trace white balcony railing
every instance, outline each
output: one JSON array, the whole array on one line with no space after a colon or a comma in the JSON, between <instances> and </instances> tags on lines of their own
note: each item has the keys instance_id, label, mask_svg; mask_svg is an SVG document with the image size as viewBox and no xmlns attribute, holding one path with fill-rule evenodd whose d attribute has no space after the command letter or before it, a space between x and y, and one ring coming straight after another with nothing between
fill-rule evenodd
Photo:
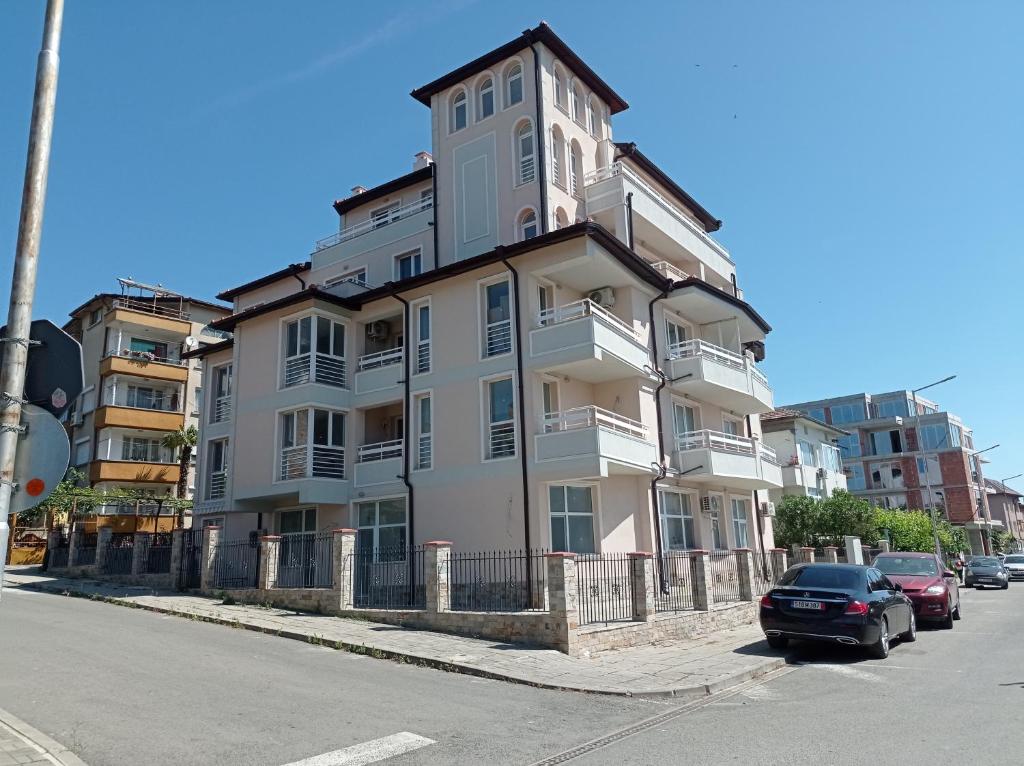
<instances>
[{"instance_id":1,"label":"white balcony railing","mask_svg":"<svg viewBox=\"0 0 1024 766\"><path fill-rule=\"evenodd\" d=\"M314 251L319 251L362 235L431 208L434 204L431 195L400 207L390 209L376 216L349 226L334 234L316 241Z\"/></svg>"},{"instance_id":2,"label":"white balcony railing","mask_svg":"<svg viewBox=\"0 0 1024 766\"><path fill-rule=\"evenodd\" d=\"M152 362L180 366L187 366L188 360L175 357L162 357L149 352L134 350L125 348L123 349L108 349L104 357L117 357L124 358L142 363L147 363Z\"/></svg>"},{"instance_id":3,"label":"white balcony railing","mask_svg":"<svg viewBox=\"0 0 1024 766\"><path fill-rule=\"evenodd\" d=\"M363 445L359 446L357 452L357 462L363 463L368 462L375 462L389 459L402 457L403 453L403 439L399 439L382 442Z\"/></svg>"},{"instance_id":4,"label":"white balcony railing","mask_svg":"<svg viewBox=\"0 0 1024 766\"><path fill-rule=\"evenodd\" d=\"M752 438L705 429L697 431L685 432L677 435L677 450L682 451L701 449L708 449L723 452L753 456L759 454L764 459L777 465L778 459L774 449Z\"/></svg>"},{"instance_id":5,"label":"white balcony railing","mask_svg":"<svg viewBox=\"0 0 1024 766\"><path fill-rule=\"evenodd\" d=\"M489 423L488 432L488 459L515 456L515 423L512 419Z\"/></svg>"},{"instance_id":6,"label":"white balcony railing","mask_svg":"<svg viewBox=\"0 0 1024 766\"><path fill-rule=\"evenodd\" d=\"M544 326L570 321L584 317L591 316L598 317L619 331L632 339L640 341L640 336L633 327L601 306L588 299L583 299L571 303L538 312L537 317L537 325Z\"/></svg>"},{"instance_id":7,"label":"white balcony railing","mask_svg":"<svg viewBox=\"0 0 1024 766\"><path fill-rule=\"evenodd\" d=\"M682 281L687 279L691 276L680 269L673 264L667 261L660 261L651 263L652 267L661 274L674 282Z\"/></svg>"},{"instance_id":8,"label":"white balcony railing","mask_svg":"<svg viewBox=\"0 0 1024 766\"><path fill-rule=\"evenodd\" d=\"M232 404L230 395L216 397L214 405L213 418L212 422L217 423L229 421L232 413Z\"/></svg>"},{"instance_id":9,"label":"white balcony railing","mask_svg":"<svg viewBox=\"0 0 1024 766\"><path fill-rule=\"evenodd\" d=\"M416 373L426 373L431 371L431 342L427 340L417 342L416 355Z\"/></svg>"},{"instance_id":10,"label":"white balcony railing","mask_svg":"<svg viewBox=\"0 0 1024 766\"><path fill-rule=\"evenodd\" d=\"M418 439L417 444L417 458L416 467L419 469L428 469L432 467L432 434L421 434Z\"/></svg>"},{"instance_id":11,"label":"white balcony railing","mask_svg":"<svg viewBox=\"0 0 1024 766\"><path fill-rule=\"evenodd\" d=\"M309 444L281 449L279 480L311 478L345 479L345 451L343 447Z\"/></svg>"},{"instance_id":12,"label":"white balcony railing","mask_svg":"<svg viewBox=\"0 0 1024 766\"><path fill-rule=\"evenodd\" d=\"M227 475L226 471L214 471L210 473L206 495L206 498L211 500L220 499L225 496L226 489Z\"/></svg>"},{"instance_id":13,"label":"white balcony railing","mask_svg":"<svg viewBox=\"0 0 1024 766\"><path fill-rule=\"evenodd\" d=\"M486 356L494 356L511 352L511 321L507 319L489 323L486 325Z\"/></svg>"},{"instance_id":14,"label":"white balcony railing","mask_svg":"<svg viewBox=\"0 0 1024 766\"><path fill-rule=\"evenodd\" d=\"M401 363L403 359L403 347L398 347L360 356L358 362L358 370L362 371L379 368Z\"/></svg>"},{"instance_id":15,"label":"white balcony railing","mask_svg":"<svg viewBox=\"0 0 1024 766\"><path fill-rule=\"evenodd\" d=\"M731 262L728 251L706 233L700 225L694 221L674 203L668 199L629 168L620 160L607 167L597 169L586 174L584 178L584 187L589 186L616 176L622 175L644 191L654 202L679 221L693 233L701 239L714 251Z\"/></svg>"},{"instance_id":16,"label":"white balcony railing","mask_svg":"<svg viewBox=\"0 0 1024 766\"><path fill-rule=\"evenodd\" d=\"M680 359L701 356L724 365L743 370L747 368L747 360L743 355L698 339L692 339L673 344L668 349L669 359Z\"/></svg>"},{"instance_id":17,"label":"white balcony railing","mask_svg":"<svg viewBox=\"0 0 1024 766\"><path fill-rule=\"evenodd\" d=\"M284 359L284 386L288 387L306 384L312 382L339 387L345 387L346 369L345 360L340 357L319 353L314 354L306 353Z\"/></svg>"},{"instance_id":18,"label":"white balcony railing","mask_svg":"<svg viewBox=\"0 0 1024 766\"><path fill-rule=\"evenodd\" d=\"M648 439L648 427L642 423L601 408L591 405L545 414L542 419L542 431L547 433L597 427L613 431L644 440Z\"/></svg>"}]
</instances>

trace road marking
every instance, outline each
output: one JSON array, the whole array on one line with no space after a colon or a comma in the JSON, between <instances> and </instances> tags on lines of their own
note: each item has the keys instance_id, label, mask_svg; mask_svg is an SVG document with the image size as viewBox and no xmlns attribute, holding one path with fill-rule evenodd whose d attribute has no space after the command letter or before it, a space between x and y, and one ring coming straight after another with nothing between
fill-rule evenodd
<instances>
[{"instance_id":1,"label":"road marking","mask_svg":"<svg viewBox=\"0 0 1024 766\"><path fill-rule=\"evenodd\" d=\"M436 743L435 741L409 732L399 732L399 733L290 763L284 766L365 766Z\"/></svg>"},{"instance_id":2,"label":"road marking","mask_svg":"<svg viewBox=\"0 0 1024 766\"><path fill-rule=\"evenodd\" d=\"M867 672L843 665L828 663L808 663L804 667L823 669L841 675L874 683L878 683L882 682L882 678Z\"/></svg>"}]
</instances>

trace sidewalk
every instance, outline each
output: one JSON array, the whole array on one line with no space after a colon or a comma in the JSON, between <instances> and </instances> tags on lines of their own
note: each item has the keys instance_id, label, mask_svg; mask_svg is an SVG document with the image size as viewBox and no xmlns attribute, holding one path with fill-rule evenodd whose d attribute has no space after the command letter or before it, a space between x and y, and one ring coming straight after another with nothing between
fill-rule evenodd
<instances>
[{"instance_id":1,"label":"sidewalk","mask_svg":"<svg viewBox=\"0 0 1024 766\"><path fill-rule=\"evenodd\" d=\"M0 766L86 766L84 762L61 745L1 708L0 709Z\"/></svg>"},{"instance_id":2,"label":"sidewalk","mask_svg":"<svg viewBox=\"0 0 1024 766\"><path fill-rule=\"evenodd\" d=\"M601 652L589 658L572 658L556 651L417 630L357 620L242 605L227 605L210 598L88 580L49 577L36 571L7 570L7 585L94 599L253 630L338 649L435 667L440 669L552 689L630 696L701 697L771 672L785 665L784 655L769 648L756 624L722 632L704 639L667 641L656 645Z\"/></svg>"}]
</instances>

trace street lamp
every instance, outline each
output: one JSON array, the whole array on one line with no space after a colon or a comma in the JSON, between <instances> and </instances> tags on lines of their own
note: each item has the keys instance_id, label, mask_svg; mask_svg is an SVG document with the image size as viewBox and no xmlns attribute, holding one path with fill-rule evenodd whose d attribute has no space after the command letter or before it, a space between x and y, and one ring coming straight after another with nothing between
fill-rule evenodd
<instances>
[{"instance_id":1,"label":"street lamp","mask_svg":"<svg viewBox=\"0 0 1024 766\"><path fill-rule=\"evenodd\" d=\"M932 495L927 451L921 449L925 467L925 484L927 492L930 518L932 525L935 549L935 553L941 557L941 549L935 517L934 501ZM955 379L958 376L954 374L911 391L915 418L915 432L917 436L919 449L923 447L921 438L920 419L920 410L917 399L917 393L924 390Z\"/></svg>"},{"instance_id":2,"label":"street lamp","mask_svg":"<svg viewBox=\"0 0 1024 766\"><path fill-rule=\"evenodd\" d=\"M983 534L984 553L988 556L991 552L991 516L986 499L983 494L984 488L979 485L978 503L985 522L985 528ZM976 481L980 475L980 464L976 459L978 455L994 449L1000 446L998 443L987 448L973 452L972 457L974 464L974 477Z\"/></svg>"},{"instance_id":3,"label":"street lamp","mask_svg":"<svg viewBox=\"0 0 1024 766\"><path fill-rule=\"evenodd\" d=\"M1018 527L1017 511L1016 510L1018 504L1014 503L1014 511L1012 515L1013 517L1011 523L1008 512L1008 523L1011 533L1016 541L1015 545L1019 545L1020 538L1014 533L1016 528L1017 534L1021 531ZM1006 486L1006 482L1024 476L1024 473L1019 473L1001 480L999 482L1004 490L1008 489Z\"/></svg>"}]
</instances>

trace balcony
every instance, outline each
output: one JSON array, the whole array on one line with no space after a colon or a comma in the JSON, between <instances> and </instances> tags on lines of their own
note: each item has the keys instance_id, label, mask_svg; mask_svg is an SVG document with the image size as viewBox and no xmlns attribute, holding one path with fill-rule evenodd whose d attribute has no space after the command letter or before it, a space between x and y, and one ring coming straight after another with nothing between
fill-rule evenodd
<instances>
[{"instance_id":1,"label":"balcony","mask_svg":"<svg viewBox=\"0 0 1024 766\"><path fill-rule=\"evenodd\" d=\"M754 439L710 430L701 430L678 434L676 442L676 468L690 481L746 490L777 488L783 486L782 473L774 450Z\"/></svg>"},{"instance_id":2,"label":"balcony","mask_svg":"<svg viewBox=\"0 0 1024 766\"><path fill-rule=\"evenodd\" d=\"M398 386L403 377L404 371L404 354L402 346L362 355L358 361L358 370L355 376L355 393L365 393L389 389Z\"/></svg>"},{"instance_id":3,"label":"balcony","mask_svg":"<svg viewBox=\"0 0 1024 766\"><path fill-rule=\"evenodd\" d=\"M314 251L317 267L344 260L360 254L416 236L428 231L433 220L433 201L429 196L398 208L391 209L373 217L348 226L336 233L315 242Z\"/></svg>"},{"instance_id":4,"label":"balcony","mask_svg":"<svg viewBox=\"0 0 1024 766\"><path fill-rule=\"evenodd\" d=\"M164 483L173 484L178 481L180 474L180 468L177 463L124 460L95 460L90 463L89 470L89 478L92 483L108 481L156 483Z\"/></svg>"},{"instance_id":5,"label":"balcony","mask_svg":"<svg viewBox=\"0 0 1024 766\"><path fill-rule=\"evenodd\" d=\"M535 437L535 453L538 464L549 461L563 473L566 468L575 475L604 477L614 474L650 474L652 465L658 464L657 448L644 424L595 406L583 406L545 415L540 424L540 432Z\"/></svg>"},{"instance_id":6,"label":"balcony","mask_svg":"<svg viewBox=\"0 0 1024 766\"><path fill-rule=\"evenodd\" d=\"M537 328L530 331L529 339L531 364L540 371L560 371L584 382L597 383L646 374L645 368L649 367L649 350L633 327L588 299L539 312L536 318Z\"/></svg>"},{"instance_id":7,"label":"balcony","mask_svg":"<svg viewBox=\"0 0 1024 766\"><path fill-rule=\"evenodd\" d=\"M355 466L354 485L361 487L388 484L402 481L398 478L403 473L403 439L396 439L387 441L362 445L357 449L357 461Z\"/></svg>"},{"instance_id":8,"label":"balcony","mask_svg":"<svg viewBox=\"0 0 1024 766\"><path fill-rule=\"evenodd\" d=\"M342 357L321 353L307 353L285 358L282 384L285 388L312 383L341 387L346 387L346 363Z\"/></svg>"},{"instance_id":9,"label":"balcony","mask_svg":"<svg viewBox=\"0 0 1024 766\"><path fill-rule=\"evenodd\" d=\"M284 481L311 478L341 480L345 479L345 451L343 447L307 444L282 449L279 454L279 462L278 481Z\"/></svg>"},{"instance_id":10,"label":"balcony","mask_svg":"<svg viewBox=\"0 0 1024 766\"><path fill-rule=\"evenodd\" d=\"M156 357L150 354L123 349L108 351L106 356L100 361L100 376L116 374L145 377L156 380L181 383L187 381L189 373L187 360Z\"/></svg>"},{"instance_id":11,"label":"balcony","mask_svg":"<svg viewBox=\"0 0 1024 766\"><path fill-rule=\"evenodd\" d=\"M114 300L112 309L106 314L107 323L121 322L131 325L138 325L151 329L161 330L183 336L190 334L191 326L189 314L179 309L159 305L154 302L143 299L123 296Z\"/></svg>"},{"instance_id":12,"label":"balcony","mask_svg":"<svg viewBox=\"0 0 1024 766\"><path fill-rule=\"evenodd\" d=\"M738 413L751 414L768 412L773 409L773 394L765 377L746 356L700 340L688 340L668 347L668 377L675 381L672 385L676 390L693 396L698 399Z\"/></svg>"},{"instance_id":13,"label":"balcony","mask_svg":"<svg viewBox=\"0 0 1024 766\"><path fill-rule=\"evenodd\" d=\"M727 251L703 230L701 225L688 216L675 201L661 193L643 179L625 163L621 161L587 174L584 178L584 192L588 215L611 231L615 230L614 220L617 209L624 205L628 195L632 193L632 209L634 217L636 239L645 241L651 249L685 259L696 259L728 282L734 271L734 265Z\"/></svg>"},{"instance_id":14,"label":"balcony","mask_svg":"<svg viewBox=\"0 0 1024 766\"><path fill-rule=\"evenodd\" d=\"M97 408L95 415L95 427L99 429L111 427L149 430L154 431L174 431L180 429L184 423L183 413L178 409L147 408L112 405L105 405Z\"/></svg>"},{"instance_id":15,"label":"balcony","mask_svg":"<svg viewBox=\"0 0 1024 766\"><path fill-rule=\"evenodd\" d=\"M211 500L216 500L223 499L226 493L227 477L227 472L222 470L220 471L214 471L209 474L206 492L206 499Z\"/></svg>"},{"instance_id":16,"label":"balcony","mask_svg":"<svg viewBox=\"0 0 1024 766\"><path fill-rule=\"evenodd\" d=\"M211 422L216 423L226 422L230 420L232 415L232 402L230 394L216 397L214 401Z\"/></svg>"}]
</instances>

